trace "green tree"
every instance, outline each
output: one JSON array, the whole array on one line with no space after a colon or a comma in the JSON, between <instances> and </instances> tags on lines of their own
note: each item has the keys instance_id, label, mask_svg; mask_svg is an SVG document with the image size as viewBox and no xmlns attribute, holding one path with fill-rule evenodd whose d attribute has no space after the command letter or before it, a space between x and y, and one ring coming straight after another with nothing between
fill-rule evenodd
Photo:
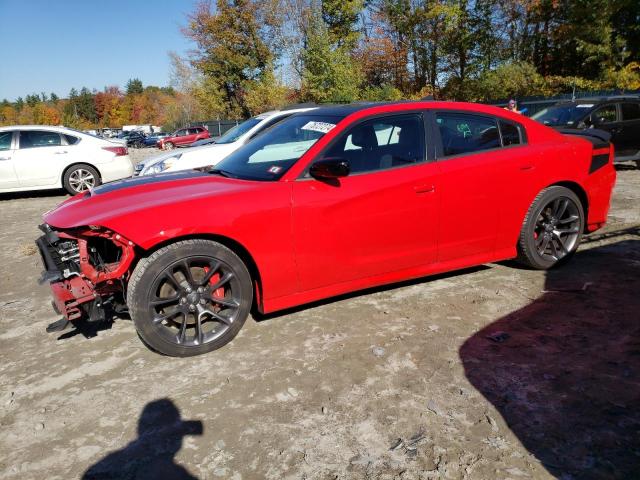
<instances>
[{"instance_id":1,"label":"green tree","mask_svg":"<svg viewBox=\"0 0 640 480\"><path fill-rule=\"evenodd\" d=\"M327 26L320 15L315 13L310 22L307 40L307 46L302 53L303 70L302 75L302 98L320 103L333 102L341 103L350 102L358 99L363 77L361 71L345 47L332 45L331 38Z\"/></svg>"},{"instance_id":2,"label":"green tree","mask_svg":"<svg viewBox=\"0 0 640 480\"><path fill-rule=\"evenodd\" d=\"M208 87L218 91L226 108L226 114L233 117L250 115L250 111L246 99L247 90L254 84L263 80L268 72L272 71L277 53L275 48L270 48L269 34L273 31L272 18L259 9L263 3L252 0L216 0L216 13L211 13L209 3L205 2L198 4L195 14L190 15L188 27L185 31L186 35L195 41L198 47L192 63L208 80ZM265 24L258 21L262 18L266 19Z\"/></svg>"},{"instance_id":3,"label":"green tree","mask_svg":"<svg viewBox=\"0 0 640 480\"><path fill-rule=\"evenodd\" d=\"M40 102L40 98L38 94L27 94L25 98L25 102L28 106L33 107L38 103Z\"/></svg>"},{"instance_id":4,"label":"green tree","mask_svg":"<svg viewBox=\"0 0 640 480\"><path fill-rule=\"evenodd\" d=\"M512 63L505 63L501 65L494 70L484 72L473 86L473 91L470 95L472 100L483 101L516 97L517 98L529 95L544 95L546 92L544 78L538 73L533 65L525 62L514 62Z\"/></svg>"},{"instance_id":5,"label":"green tree","mask_svg":"<svg viewBox=\"0 0 640 480\"><path fill-rule=\"evenodd\" d=\"M59 98L54 92L51 92L50 96L50 100L53 104L54 103L58 102Z\"/></svg>"},{"instance_id":6,"label":"green tree","mask_svg":"<svg viewBox=\"0 0 640 480\"><path fill-rule=\"evenodd\" d=\"M129 79L126 85L126 94L129 95L138 94L142 94L144 90L142 81L138 78Z\"/></svg>"},{"instance_id":7,"label":"green tree","mask_svg":"<svg viewBox=\"0 0 640 480\"><path fill-rule=\"evenodd\" d=\"M94 95L90 92L88 88L84 87L80 90L77 100L77 112L80 117L88 122L93 123L97 122L97 117L94 100Z\"/></svg>"},{"instance_id":8,"label":"green tree","mask_svg":"<svg viewBox=\"0 0 640 480\"><path fill-rule=\"evenodd\" d=\"M321 0L322 18L327 26L329 36L331 43L349 50L354 49L360 36L359 30L357 29L358 19L364 5L364 0Z\"/></svg>"}]
</instances>

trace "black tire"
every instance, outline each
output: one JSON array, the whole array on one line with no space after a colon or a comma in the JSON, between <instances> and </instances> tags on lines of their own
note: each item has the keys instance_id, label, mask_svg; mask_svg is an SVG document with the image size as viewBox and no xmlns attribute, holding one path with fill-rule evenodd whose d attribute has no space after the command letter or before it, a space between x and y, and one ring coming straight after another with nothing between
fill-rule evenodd
<instances>
[{"instance_id":1,"label":"black tire","mask_svg":"<svg viewBox=\"0 0 640 480\"><path fill-rule=\"evenodd\" d=\"M518 261L531 268L545 270L568 261L575 253L580 243L585 222L584 210L581 202L574 192L562 186L552 186L541 191L533 201L525 217L518 242Z\"/></svg>"},{"instance_id":2,"label":"black tire","mask_svg":"<svg viewBox=\"0 0 640 480\"><path fill-rule=\"evenodd\" d=\"M100 185L101 181L100 176L97 170L91 166L86 164L78 164L72 166L65 171L63 178L63 185L66 191L72 195L78 194Z\"/></svg>"},{"instance_id":3,"label":"black tire","mask_svg":"<svg viewBox=\"0 0 640 480\"><path fill-rule=\"evenodd\" d=\"M640 160L636 160L635 164L636 162L636 165L637 169L640 170Z\"/></svg>"},{"instance_id":4,"label":"black tire","mask_svg":"<svg viewBox=\"0 0 640 480\"><path fill-rule=\"evenodd\" d=\"M127 294L127 304L138 333L145 343L153 349L165 355L183 357L203 354L222 347L235 337L243 325L251 310L253 293L251 277L244 263L232 250L217 242L201 239L184 240L164 247L138 263L129 282Z\"/></svg>"},{"instance_id":5,"label":"black tire","mask_svg":"<svg viewBox=\"0 0 640 480\"><path fill-rule=\"evenodd\" d=\"M175 146L172 142L167 142L165 143L164 144L164 150L172 150L176 147Z\"/></svg>"}]
</instances>

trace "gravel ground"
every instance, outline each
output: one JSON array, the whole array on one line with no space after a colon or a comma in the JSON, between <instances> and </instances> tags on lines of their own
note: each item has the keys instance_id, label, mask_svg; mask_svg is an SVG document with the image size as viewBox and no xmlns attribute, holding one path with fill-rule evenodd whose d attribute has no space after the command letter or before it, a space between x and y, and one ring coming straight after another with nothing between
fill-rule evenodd
<instances>
[{"instance_id":1,"label":"gravel ground","mask_svg":"<svg viewBox=\"0 0 640 480\"><path fill-rule=\"evenodd\" d=\"M70 331L47 335L44 328L57 318L50 306L48 287L36 285L41 269L34 243L42 213L66 198L61 191L0 196L0 352L0 479L136 478L140 478L323 479L522 479L640 479L640 170L620 168L608 226L587 239L567 266L547 273L522 269L509 261L346 296L247 323L237 338L223 349L201 357L181 359L158 356L140 342L130 321L120 320L90 339ZM133 151L135 162L153 150Z\"/></svg>"}]
</instances>

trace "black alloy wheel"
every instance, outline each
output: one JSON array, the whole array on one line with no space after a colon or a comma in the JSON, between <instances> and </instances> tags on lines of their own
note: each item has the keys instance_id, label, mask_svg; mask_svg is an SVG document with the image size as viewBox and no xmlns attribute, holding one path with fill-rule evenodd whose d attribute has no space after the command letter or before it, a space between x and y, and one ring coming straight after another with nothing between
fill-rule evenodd
<instances>
[{"instance_id":1,"label":"black alloy wheel","mask_svg":"<svg viewBox=\"0 0 640 480\"><path fill-rule=\"evenodd\" d=\"M208 343L223 335L237 318L240 304L237 294L240 290L237 279L229 266L212 257L197 256L179 260L165 268L152 284L151 289L153 296L149 304L152 321L159 334L163 336L167 341L186 346L196 346Z\"/></svg>"},{"instance_id":2,"label":"black alloy wheel","mask_svg":"<svg viewBox=\"0 0 640 480\"><path fill-rule=\"evenodd\" d=\"M139 263L129 284L129 307L138 332L144 341L154 349L164 354L174 356L187 356L201 354L221 347L233 339L242 326L250 311L252 299L252 286L250 276L245 266L237 255L223 245L207 240L187 240L164 247Z\"/></svg>"},{"instance_id":3,"label":"black alloy wheel","mask_svg":"<svg viewBox=\"0 0 640 480\"><path fill-rule=\"evenodd\" d=\"M528 266L539 269L547 269L569 259L578 248L584 228L584 211L581 202L574 192L564 187L558 186L553 186L542 191L535 199L528 212L523 225L518 245L519 260Z\"/></svg>"}]
</instances>

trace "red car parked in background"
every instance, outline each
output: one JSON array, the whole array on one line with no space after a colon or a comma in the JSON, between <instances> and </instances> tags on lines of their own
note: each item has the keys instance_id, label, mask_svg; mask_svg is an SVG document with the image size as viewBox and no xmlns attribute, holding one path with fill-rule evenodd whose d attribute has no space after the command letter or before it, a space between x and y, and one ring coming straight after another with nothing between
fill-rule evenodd
<instances>
[{"instance_id":1,"label":"red car parked in background","mask_svg":"<svg viewBox=\"0 0 640 480\"><path fill-rule=\"evenodd\" d=\"M67 200L44 216L43 236L37 241L46 269L43 279L50 282L56 307L65 317L50 328L64 328L68 322L99 321L127 308L143 341L158 351L173 356L197 355L223 346L237 334L252 308L267 313L356 290L515 257L527 266L545 270L572 257L584 234L601 228L606 220L615 177L612 148L607 139L564 135L525 117L490 106L448 102L405 102L329 107L293 115L231 154L209 171L184 171L113 182Z\"/></svg>"},{"instance_id":2,"label":"red car parked in background","mask_svg":"<svg viewBox=\"0 0 640 480\"><path fill-rule=\"evenodd\" d=\"M169 136L159 139L157 143L158 148L165 150L170 150L181 145L187 145L195 141L208 138L210 137L209 131L203 127L190 127L184 128L178 130Z\"/></svg>"}]
</instances>

